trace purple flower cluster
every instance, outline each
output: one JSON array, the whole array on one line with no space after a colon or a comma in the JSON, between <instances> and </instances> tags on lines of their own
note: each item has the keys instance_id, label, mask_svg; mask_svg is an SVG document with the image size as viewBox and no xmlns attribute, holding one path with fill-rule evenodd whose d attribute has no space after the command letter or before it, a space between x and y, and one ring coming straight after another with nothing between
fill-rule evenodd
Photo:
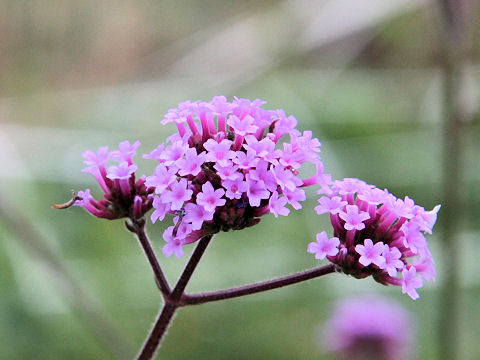
<instances>
[{"instance_id":1,"label":"purple flower cluster","mask_svg":"<svg viewBox=\"0 0 480 360\"><path fill-rule=\"evenodd\" d=\"M119 144L119 150L108 151L108 147L100 147L97 152L87 150L82 154L85 159L83 163L88 166L81 171L93 175L104 192L104 198L100 200L95 200L88 189L78 192L78 196L82 200L76 200L74 205L83 207L94 216L113 220L125 217L140 219L152 208L153 196L153 189L148 189L145 185L145 177L136 180L135 173L137 166L132 159L140 145L138 141L131 145L129 141L124 141ZM107 168L107 164L110 159L117 163Z\"/></svg>"},{"instance_id":2,"label":"purple flower cluster","mask_svg":"<svg viewBox=\"0 0 480 360\"><path fill-rule=\"evenodd\" d=\"M392 360L407 359L412 354L413 340L413 327L411 316L401 307L386 299L371 297L345 299L337 303L332 311L332 315L324 327L323 335L323 344L329 351L346 359L388 359Z\"/></svg>"},{"instance_id":3,"label":"purple flower cluster","mask_svg":"<svg viewBox=\"0 0 480 360\"><path fill-rule=\"evenodd\" d=\"M317 259L327 259L338 266L340 271L358 278L364 278L372 275L376 281L385 285L393 285L402 286L402 292L408 294L413 300L419 297L416 289L422 287L424 280L429 281L435 280L435 270L432 257L424 233L431 234L440 206L436 206L432 211L426 211L423 207L416 205L411 198L398 199L386 190L382 190L357 179L347 178L341 181L336 181L329 185L323 185L319 193L324 195L318 200L319 204L315 209L318 214L329 213L335 236L330 239L325 231L317 235L317 241L309 244L307 251L314 254Z\"/></svg>"},{"instance_id":4,"label":"purple flower cluster","mask_svg":"<svg viewBox=\"0 0 480 360\"><path fill-rule=\"evenodd\" d=\"M174 224L165 230L164 239L167 243L162 250L167 257L175 254L178 258L183 255L182 246L195 241L206 235L222 231L237 230L257 224L263 214L272 213L276 216L289 214L288 204L298 210L307 196L302 187L315 184L323 184L329 177L323 173L323 165L319 157L320 143L309 130L301 133L296 129L297 121L293 116L286 116L282 110L267 110L262 108L264 101L235 98L231 103L223 96L216 96L210 102L198 101L186 101L179 104L177 108L170 109L161 124L175 123L178 131L167 139L167 143L161 145L143 157L160 162L152 175L147 177L145 184L156 191L152 206L156 209L151 216L152 222L163 220L167 213L174 215ZM299 170L305 162L314 164L316 168L315 174L307 179L299 178ZM279 140L287 135L289 141Z\"/></svg>"}]
</instances>

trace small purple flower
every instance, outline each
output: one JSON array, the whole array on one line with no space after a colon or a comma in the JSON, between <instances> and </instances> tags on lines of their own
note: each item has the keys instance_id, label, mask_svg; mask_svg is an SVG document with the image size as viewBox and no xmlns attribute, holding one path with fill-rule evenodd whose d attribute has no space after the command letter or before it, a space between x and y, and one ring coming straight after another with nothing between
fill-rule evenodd
<instances>
[{"instance_id":1,"label":"small purple flower","mask_svg":"<svg viewBox=\"0 0 480 360\"><path fill-rule=\"evenodd\" d=\"M100 147L97 152L94 152L90 150L85 151L82 155L85 158L84 163L86 165L92 165L94 166L105 165L111 156L112 155L108 150L108 146L103 146L105 147Z\"/></svg>"},{"instance_id":2,"label":"small purple flower","mask_svg":"<svg viewBox=\"0 0 480 360\"><path fill-rule=\"evenodd\" d=\"M172 233L174 228L173 226L166 229L163 236L167 244L163 246L162 251L166 257L171 257L174 253L177 258L181 258L184 254L183 247L183 242L182 238L175 236L172 235Z\"/></svg>"},{"instance_id":3,"label":"small purple flower","mask_svg":"<svg viewBox=\"0 0 480 360\"><path fill-rule=\"evenodd\" d=\"M187 203L185 206L185 210L186 214L183 219L186 222L191 224L192 230L197 230L201 229L204 221L209 221L213 219L214 211L207 211L203 206L192 203Z\"/></svg>"},{"instance_id":4,"label":"small purple flower","mask_svg":"<svg viewBox=\"0 0 480 360\"><path fill-rule=\"evenodd\" d=\"M390 276L395 277L399 270L403 269L404 265L403 261L400 261L402 254L396 247L391 247L386 246L382 255L385 261L382 265L379 265L381 269L385 269Z\"/></svg>"},{"instance_id":5,"label":"small purple flower","mask_svg":"<svg viewBox=\"0 0 480 360\"><path fill-rule=\"evenodd\" d=\"M240 199L247 190L247 184L244 180L239 177L237 179L233 180L226 180L222 181L222 185L225 189L226 190L225 195L227 198L232 199Z\"/></svg>"},{"instance_id":6,"label":"small purple flower","mask_svg":"<svg viewBox=\"0 0 480 360\"><path fill-rule=\"evenodd\" d=\"M196 176L200 173L202 164L205 162L205 151L199 154L193 149L189 148L185 153L184 158L179 159L177 163L179 169L178 173L182 176L191 175Z\"/></svg>"},{"instance_id":7,"label":"small purple flower","mask_svg":"<svg viewBox=\"0 0 480 360\"><path fill-rule=\"evenodd\" d=\"M137 149L141 145L139 141L135 141L132 145L128 140L126 140L120 143L119 144L119 150L112 151L111 155L112 159L113 159L120 162L125 161L130 164L132 163L132 159L136 154Z\"/></svg>"},{"instance_id":8,"label":"small purple flower","mask_svg":"<svg viewBox=\"0 0 480 360\"><path fill-rule=\"evenodd\" d=\"M241 151L236 151L234 156L232 160L238 167L242 169L246 169L255 168L260 159L257 157L255 153L251 151L247 151L246 153Z\"/></svg>"},{"instance_id":9,"label":"small purple flower","mask_svg":"<svg viewBox=\"0 0 480 360\"><path fill-rule=\"evenodd\" d=\"M228 166L228 160L234 156L234 151L230 150L232 143L230 140L224 139L218 142L213 139L210 139L203 144L204 148L208 151L206 160L211 162L215 162L222 166Z\"/></svg>"},{"instance_id":10,"label":"small purple flower","mask_svg":"<svg viewBox=\"0 0 480 360\"><path fill-rule=\"evenodd\" d=\"M289 167L296 169L300 167L301 165L301 161L303 158L303 153L297 149L295 149L293 144L289 143L284 143L283 146L284 147L282 156L279 160L279 162L282 166Z\"/></svg>"},{"instance_id":11,"label":"small purple flower","mask_svg":"<svg viewBox=\"0 0 480 360\"><path fill-rule=\"evenodd\" d=\"M162 193L166 189L173 183L175 182L176 178L176 169L167 168L164 164L159 164L156 168L152 176L146 177L145 185L149 187L155 188L155 192L158 194Z\"/></svg>"},{"instance_id":12,"label":"small purple flower","mask_svg":"<svg viewBox=\"0 0 480 360\"><path fill-rule=\"evenodd\" d=\"M151 220L153 224L154 223L158 220L162 221L163 220L164 220L166 214L171 210L170 203L164 203L162 202L160 197L159 196L155 196L153 202L153 207L156 209L152 212L151 216Z\"/></svg>"},{"instance_id":13,"label":"small purple flower","mask_svg":"<svg viewBox=\"0 0 480 360\"><path fill-rule=\"evenodd\" d=\"M260 160L256 163L255 168L250 169L248 173L249 179L256 181L261 181L265 184L266 189L272 192L276 191L279 185L275 177L269 168L271 168L271 164L264 160Z\"/></svg>"},{"instance_id":14,"label":"small purple flower","mask_svg":"<svg viewBox=\"0 0 480 360\"><path fill-rule=\"evenodd\" d=\"M420 207L416 207L415 209L416 211L415 216L419 216L420 220L419 219L419 224L421 228L421 230L431 235L433 227L437 219L437 214L440 209L441 205L437 205L430 211L425 211Z\"/></svg>"},{"instance_id":15,"label":"small purple flower","mask_svg":"<svg viewBox=\"0 0 480 360\"><path fill-rule=\"evenodd\" d=\"M416 252L420 249L424 248L428 245L425 237L420 231L421 228L419 224L414 222L408 222L403 225L401 229L403 234L403 245L411 249Z\"/></svg>"},{"instance_id":16,"label":"small purple flower","mask_svg":"<svg viewBox=\"0 0 480 360\"><path fill-rule=\"evenodd\" d=\"M277 119L275 126L274 134L276 135L276 138L280 138L286 134L292 133L295 129L298 123L295 117L293 116L288 116L288 118L283 110L276 110L275 112Z\"/></svg>"},{"instance_id":17,"label":"small purple flower","mask_svg":"<svg viewBox=\"0 0 480 360\"><path fill-rule=\"evenodd\" d=\"M313 138L313 134L312 131L304 131L302 136L296 136L292 142L295 146L295 148L302 152L307 161L314 161L317 157L317 153L321 152L320 148L321 144L317 138Z\"/></svg>"},{"instance_id":18,"label":"small purple flower","mask_svg":"<svg viewBox=\"0 0 480 360\"><path fill-rule=\"evenodd\" d=\"M252 207L256 207L260 206L261 200L264 199L268 199L270 196L270 192L267 190L263 181L256 181L249 178L251 177L247 177L247 195L249 202Z\"/></svg>"},{"instance_id":19,"label":"small purple flower","mask_svg":"<svg viewBox=\"0 0 480 360\"><path fill-rule=\"evenodd\" d=\"M174 183L170 186L170 190L164 191L161 196L162 202L171 204L171 210L177 210L181 209L185 202L191 199L193 191L187 188L188 184L186 179L180 179L180 181Z\"/></svg>"},{"instance_id":20,"label":"small purple flower","mask_svg":"<svg viewBox=\"0 0 480 360\"><path fill-rule=\"evenodd\" d=\"M300 202L305 200L306 196L305 191L299 188L296 188L296 189L292 191L288 189L284 189L283 193L287 199L288 203L296 210L302 209L302 204L301 206Z\"/></svg>"},{"instance_id":21,"label":"small purple flower","mask_svg":"<svg viewBox=\"0 0 480 360\"><path fill-rule=\"evenodd\" d=\"M273 166L271 171L280 187L284 190L294 191L296 188L302 184L302 182L292 171L285 168L281 165Z\"/></svg>"},{"instance_id":22,"label":"small purple flower","mask_svg":"<svg viewBox=\"0 0 480 360\"><path fill-rule=\"evenodd\" d=\"M369 266L371 263L380 267L384 264L385 258L381 255L384 251L385 246L382 242L378 242L374 245L371 239L365 239L364 245L359 244L355 246L355 251L361 255L358 261L364 266Z\"/></svg>"},{"instance_id":23,"label":"small purple flower","mask_svg":"<svg viewBox=\"0 0 480 360\"><path fill-rule=\"evenodd\" d=\"M315 254L315 258L322 260L329 256L335 256L339 251L338 247L340 243L339 239L335 237L329 239L326 232L322 232L316 235L317 241L308 244L307 252Z\"/></svg>"},{"instance_id":24,"label":"small purple flower","mask_svg":"<svg viewBox=\"0 0 480 360\"><path fill-rule=\"evenodd\" d=\"M160 156L160 160L164 162L165 165L173 165L183 157L187 148L182 140L178 140L171 145L165 148L165 149Z\"/></svg>"},{"instance_id":25,"label":"small purple flower","mask_svg":"<svg viewBox=\"0 0 480 360\"><path fill-rule=\"evenodd\" d=\"M354 230L352 229L361 230L365 228L364 221L370 218L370 215L366 212L359 211L358 207L355 205L346 205L346 212L340 210L339 214L340 218L345 221L344 226L346 230Z\"/></svg>"},{"instance_id":26,"label":"small purple flower","mask_svg":"<svg viewBox=\"0 0 480 360\"><path fill-rule=\"evenodd\" d=\"M339 196L335 196L331 198L329 197L323 196L317 201L321 204L315 207L315 211L320 215L326 213L337 214L341 212L341 210L347 203L346 201L342 201L340 197Z\"/></svg>"},{"instance_id":27,"label":"small purple flower","mask_svg":"<svg viewBox=\"0 0 480 360\"><path fill-rule=\"evenodd\" d=\"M419 295L416 289L422 287L423 287L423 281L421 277L417 276L415 267L411 265L410 269L404 268L402 272L402 293L406 293L414 300L418 299Z\"/></svg>"},{"instance_id":28,"label":"small purple flower","mask_svg":"<svg viewBox=\"0 0 480 360\"><path fill-rule=\"evenodd\" d=\"M402 199L389 198L389 202L390 208L391 213L397 217L397 218L402 217L409 219L411 219L414 215L413 216L414 209L414 205L415 205L413 201L407 197L405 197L405 201L401 200Z\"/></svg>"},{"instance_id":29,"label":"small purple flower","mask_svg":"<svg viewBox=\"0 0 480 360\"><path fill-rule=\"evenodd\" d=\"M229 162L227 166L221 166L218 164L214 165L214 169L217 171L218 177L219 175L222 180L227 180L234 181L238 179L243 177L238 171L238 167L237 165L233 165L233 163Z\"/></svg>"},{"instance_id":30,"label":"small purple flower","mask_svg":"<svg viewBox=\"0 0 480 360\"><path fill-rule=\"evenodd\" d=\"M226 202L226 200L222 198L226 190L220 189L215 190L210 182L206 182L206 183L202 185L202 192L197 193L197 204L202 206L205 210L209 212L213 212L217 206L223 206Z\"/></svg>"},{"instance_id":31,"label":"small purple flower","mask_svg":"<svg viewBox=\"0 0 480 360\"><path fill-rule=\"evenodd\" d=\"M242 146L248 151L252 151L257 156L261 158L265 158L270 154L274 152L275 146L275 142L268 138L265 138L259 141L255 136L250 135L245 137L246 144Z\"/></svg>"},{"instance_id":32,"label":"small purple flower","mask_svg":"<svg viewBox=\"0 0 480 360\"><path fill-rule=\"evenodd\" d=\"M253 134L258 130L258 126L254 125L255 119L251 116L248 115L241 119L234 115L233 115L227 120L227 124L232 127L235 131L235 133L240 135L244 137L248 134Z\"/></svg>"},{"instance_id":33,"label":"small purple flower","mask_svg":"<svg viewBox=\"0 0 480 360\"><path fill-rule=\"evenodd\" d=\"M289 209L285 207L288 201L285 197L279 197L278 193L275 190L271 196L269 200L269 206L270 212L274 214L275 217L278 217L279 215L286 216L290 213Z\"/></svg>"},{"instance_id":34,"label":"small purple flower","mask_svg":"<svg viewBox=\"0 0 480 360\"><path fill-rule=\"evenodd\" d=\"M126 161L122 161L119 165L109 167L108 170L107 177L112 180L118 179L121 180L129 179L134 172L138 169L138 166L134 164L130 165Z\"/></svg>"}]
</instances>

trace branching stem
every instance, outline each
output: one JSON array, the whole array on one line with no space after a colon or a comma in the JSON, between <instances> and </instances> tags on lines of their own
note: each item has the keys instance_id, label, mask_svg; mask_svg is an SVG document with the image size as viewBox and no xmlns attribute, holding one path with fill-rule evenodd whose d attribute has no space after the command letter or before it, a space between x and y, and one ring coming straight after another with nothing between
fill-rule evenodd
<instances>
[{"instance_id":1,"label":"branching stem","mask_svg":"<svg viewBox=\"0 0 480 360\"><path fill-rule=\"evenodd\" d=\"M201 239L190 258L175 287L165 298L165 302L163 307L138 357L138 360L148 360L153 358L158 348L179 305L178 301L182 296L185 289L194 271L207 247L213 236L214 235L208 235Z\"/></svg>"}]
</instances>

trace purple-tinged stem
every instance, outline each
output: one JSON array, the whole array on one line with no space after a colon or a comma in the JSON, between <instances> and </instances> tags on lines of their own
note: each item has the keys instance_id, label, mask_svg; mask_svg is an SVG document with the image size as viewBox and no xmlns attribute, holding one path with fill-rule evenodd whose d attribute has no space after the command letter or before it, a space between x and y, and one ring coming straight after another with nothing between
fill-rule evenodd
<instances>
[{"instance_id":1,"label":"purple-tinged stem","mask_svg":"<svg viewBox=\"0 0 480 360\"><path fill-rule=\"evenodd\" d=\"M135 220L129 219L132 221L126 223L127 228L134 233L137 237L150 264L155 276L155 280L160 290L165 298L169 296L171 291L168 281L165 276L158 261L158 259L147 235L145 229L145 220Z\"/></svg>"},{"instance_id":2,"label":"purple-tinged stem","mask_svg":"<svg viewBox=\"0 0 480 360\"><path fill-rule=\"evenodd\" d=\"M169 301L174 302L178 301L182 296L185 289L194 271L207 247L214 235L207 235L200 240L189 260L176 285L169 297Z\"/></svg>"},{"instance_id":3,"label":"purple-tinged stem","mask_svg":"<svg viewBox=\"0 0 480 360\"><path fill-rule=\"evenodd\" d=\"M139 360L149 360L153 358L163 339L177 309L182 306L192 305L215 301L231 299L236 297L245 296L286 286L291 285L325 275L331 273L336 272L336 265L331 264L275 279L221 291L196 294L184 294L185 289L190 279L209 243L214 235L209 235L202 238L195 249L179 279L174 289L164 294L165 303L140 353L137 358ZM135 233L142 238L141 242L147 238L142 226Z\"/></svg>"},{"instance_id":4,"label":"purple-tinged stem","mask_svg":"<svg viewBox=\"0 0 480 360\"><path fill-rule=\"evenodd\" d=\"M170 324L173 317L178 307L176 304L172 303L166 302L163 307L143 347L140 353L137 358L139 360L149 360L153 358L167 329Z\"/></svg>"},{"instance_id":5,"label":"purple-tinged stem","mask_svg":"<svg viewBox=\"0 0 480 360\"><path fill-rule=\"evenodd\" d=\"M153 358L179 305L178 302L182 296L185 289L194 271L207 247L213 236L214 235L208 235L200 240L182 273L175 287L165 298L165 303L140 353L137 358L139 360L149 360Z\"/></svg>"},{"instance_id":6,"label":"purple-tinged stem","mask_svg":"<svg viewBox=\"0 0 480 360\"><path fill-rule=\"evenodd\" d=\"M184 294L180 300L179 306L194 305L216 301L225 300L238 297L245 296L278 288L294 284L305 281L325 275L336 272L336 265L331 264L290 275L275 279L243 286L224 290L194 294Z\"/></svg>"}]
</instances>

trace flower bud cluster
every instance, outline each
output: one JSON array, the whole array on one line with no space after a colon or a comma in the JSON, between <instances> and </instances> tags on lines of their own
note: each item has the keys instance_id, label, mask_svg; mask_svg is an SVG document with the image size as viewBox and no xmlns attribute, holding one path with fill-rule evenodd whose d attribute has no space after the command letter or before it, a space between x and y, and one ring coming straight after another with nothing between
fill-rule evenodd
<instances>
[{"instance_id":1,"label":"flower bud cluster","mask_svg":"<svg viewBox=\"0 0 480 360\"><path fill-rule=\"evenodd\" d=\"M107 146L99 148L97 152L87 150L82 154L85 159L83 163L88 166L81 171L93 175L104 192L104 198L100 200L95 200L91 194L90 189L78 192L78 196L82 200L76 200L74 205L83 207L94 216L113 220L121 218L128 217L135 219L140 219L152 208L153 196L153 189L148 189L145 185L145 177L136 180L135 173L137 166L132 159L140 145L138 141L131 145L129 141L124 141L119 144L119 150L109 151ZM110 159L117 163L107 168L107 164Z\"/></svg>"}]
</instances>

